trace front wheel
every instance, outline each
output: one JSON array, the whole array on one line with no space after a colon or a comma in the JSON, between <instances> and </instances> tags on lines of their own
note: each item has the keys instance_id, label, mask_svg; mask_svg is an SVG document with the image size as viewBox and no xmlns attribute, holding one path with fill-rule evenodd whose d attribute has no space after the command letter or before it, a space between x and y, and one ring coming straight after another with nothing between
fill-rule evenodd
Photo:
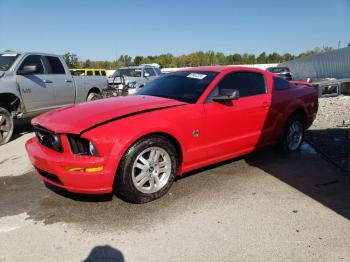
<instances>
[{"instance_id":1,"label":"front wheel","mask_svg":"<svg viewBox=\"0 0 350 262\"><path fill-rule=\"evenodd\" d=\"M13 119L9 111L6 109L2 107L0 107L0 145L6 144L11 138L13 133L14 128L14 124Z\"/></svg>"},{"instance_id":2,"label":"front wheel","mask_svg":"<svg viewBox=\"0 0 350 262\"><path fill-rule=\"evenodd\" d=\"M293 152L299 150L304 138L305 127L304 126L304 118L299 115L295 115L291 117L290 117L287 123L283 133L280 140L280 147L282 151L287 153L289 152Z\"/></svg>"},{"instance_id":3,"label":"front wheel","mask_svg":"<svg viewBox=\"0 0 350 262\"><path fill-rule=\"evenodd\" d=\"M140 140L133 145L126 153L120 162L115 181L115 190L118 195L127 201L134 203L144 203L152 201L166 194L170 188L176 176L178 161L177 153L173 145L165 138L161 136L151 136Z\"/></svg>"}]
</instances>

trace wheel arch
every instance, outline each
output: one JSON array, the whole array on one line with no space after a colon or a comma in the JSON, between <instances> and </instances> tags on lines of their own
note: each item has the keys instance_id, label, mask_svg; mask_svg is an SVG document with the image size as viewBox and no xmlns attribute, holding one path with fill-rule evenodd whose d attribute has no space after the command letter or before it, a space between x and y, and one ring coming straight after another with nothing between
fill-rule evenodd
<instances>
[{"instance_id":1,"label":"wheel arch","mask_svg":"<svg viewBox=\"0 0 350 262\"><path fill-rule=\"evenodd\" d=\"M12 93L1 93L0 96L0 105L1 105L7 109L10 113L20 108L21 104L21 99L16 95Z\"/></svg>"},{"instance_id":2,"label":"wheel arch","mask_svg":"<svg viewBox=\"0 0 350 262\"><path fill-rule=\"evenodd\" d=\"M96 93L101 94L101 90L97 87L93 87L89 89L88 94L89 95L91 93Z\"/></svg>"},{"instance_id":3,"label":"wheel arch","mask_svg":"<svg viewBox=\"0 0 350 262\"><path fill-rule=\"evenodd\" d=\"M298 115L302 117L304 121L304 126L306 123L307 119L307 115L306 111L302 108L298 108L294 110L289 114L289 115L287 119L288 122L288 118L289 119L295 115Z\"/></svg>"},{"instance_id":4,"label":"wheel arch","mask_svg":"<svg viewBox=\"0 0 350 262\"><path fill-rule=\"evenodd\" d=\"M166 132L162 131L156 131L158 132L153 132L145 134L133 140L133 141L124 152L123 154L133 145L140 140L151 136L155 136L156 135L161 136L168 140L175 148L178 156L178 162L179 166L181 166L183 159L183 149L178 139L174 136Z\"/></svg>"}]
</instances>

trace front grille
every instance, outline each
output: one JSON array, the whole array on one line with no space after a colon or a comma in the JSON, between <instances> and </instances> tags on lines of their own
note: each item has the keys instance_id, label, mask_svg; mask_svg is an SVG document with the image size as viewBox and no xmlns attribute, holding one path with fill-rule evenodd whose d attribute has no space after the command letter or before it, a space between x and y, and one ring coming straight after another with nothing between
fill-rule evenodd
<instances>
[{"instance_id":1,"label":"front grille","mask_svg":"<svg viewBox=\"0 0 350 262\"><path fill-rule=\"evenodd\" d=\"M40 175L53 182L57 184L63 185L63 184L58 177L52 174L38 168L36 168L36 169Z\"/></svg>"},{"instance_id":2,"label":"front grille","mask_svg":"<svg viewBox=\"0 0 350 262\"><path fill-rule=\"evenodd\" d=\"M40 143L45 146L58 152L63 152L63 151L60 138L59 135L51 131L39 126L34 126L35 133Z\"/></svg>"}]
</instances>

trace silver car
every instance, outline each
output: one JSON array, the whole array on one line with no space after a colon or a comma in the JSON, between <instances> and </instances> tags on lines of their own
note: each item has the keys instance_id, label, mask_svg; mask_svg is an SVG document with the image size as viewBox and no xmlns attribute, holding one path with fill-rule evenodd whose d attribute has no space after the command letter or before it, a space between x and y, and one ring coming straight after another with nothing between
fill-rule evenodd
<instances>
[{"instance_id":1,"label":"silver car","mask_svg":"<svg viewBox=\"0 0 350 262\"><path fill-rule=\"evenodd\" d=\"M145 86L149 82L157 78L162 74L159 68L157 67L146 65L140 65L142 66L123 67L116 70L112 76L108 78L109 87L116 89L120 92L118 93L124 92L127 94L133 94L139 89Z\"/></svg>"},{"instance_id":2,"label":"silver car","mask_svg":"<svg viewBox=\"0 0 350 262\"><path fill-rule=\"evenodd\" d=\"M8 142L12 135L14 129L13 118L21 118L34 116L51 109L58 108L63 106L102 98L103 91L108 86L106 76L93 76L89 77L79 76L72 76L65 62L62 57L53 54L37 53L0 52L0 145Z\"/></svg>"}]
</instances>

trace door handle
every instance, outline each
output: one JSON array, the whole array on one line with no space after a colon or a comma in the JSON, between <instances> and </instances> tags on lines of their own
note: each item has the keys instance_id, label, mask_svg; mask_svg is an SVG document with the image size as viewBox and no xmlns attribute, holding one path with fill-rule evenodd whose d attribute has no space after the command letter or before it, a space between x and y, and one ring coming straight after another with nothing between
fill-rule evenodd
<instances>
[{"instance_id":1,"label":"door handle","mask_svg":"<svg viewBox=\"0 0 350 262\"><path fill-rule=\"evenodd\" d=\"M65 82L68 83L72 83L72 80L66 79Z\"/></svg>"},{"instance_id":2,"label":"door handle","mask_svg":"<svg viewBox=\"0 0 350 262\"><path fill-rule=\"evenodd\" d=\"M50 80L43 80L44 83L52 83L52 81Z\"/></svg>"}]
</instances>

